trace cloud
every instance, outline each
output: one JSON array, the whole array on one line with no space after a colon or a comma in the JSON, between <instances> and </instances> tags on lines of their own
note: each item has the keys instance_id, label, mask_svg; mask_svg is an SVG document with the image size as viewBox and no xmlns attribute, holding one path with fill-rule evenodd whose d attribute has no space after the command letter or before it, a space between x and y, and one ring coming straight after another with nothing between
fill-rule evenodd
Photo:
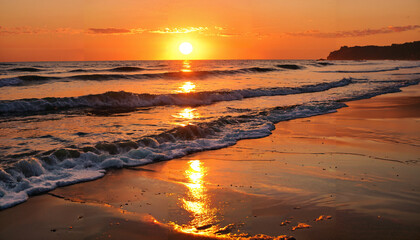
<instances>
[{"instance_id":1,"label":"cloud","mask_svg":"<svg viewBox=\"0 0 420 240\"><path fill-rule=\"evenodd\" d=\"M202 32L207 31L210 29L207 27L188 27L184 28L167 28L155 30L149 30L150 33L167 34L182 34L196 32Z\"/></svg>"},{"instance_id":2,"label":"cloud","mask_svg":"<svg viewBox=\"0 0 420 240\"><path fill-rule=\"evenodd\" d=\"M79 34L84 32L84 31L80 29L64 28L50 29L46 28L32 27L25 26L21 27L8 27L0 26L0 35L8 35L29 34Z\"/></svg>"},{"instance_id":3,"label":"cloud","mask_svg":"<svg viewBox=\"0 0 420 240\"><path fill-rule=\"evenodd\" d=\"M357 30L347 31L325 32L321 32L317 30L311 30L303 32L289 33L285 34L291 36L303 37L307 37L330 38L341 38L356 37L360 37L379 34L395 33L413 30L420 29L420 25L407 25L405 26L391 26L375 29L369 29Z\"/></svg>"},{"instance_id":4,"label":"cloud","mask_svg":"<svg viewBox=\"0 0 420 240\"><path fill-rule=\"evenodd\" d=\"M213 27L195 27L173 28L165 28L153 30L148 30L149 33L156 34L181 34L196 33L201 34L205 36L228 37L233 37L243 35L241 34L235 33L231 33L227 32L227 28L223 27L215 26Z\"/></svg>"},{"instance_id":5,"label":"cloud","mask_svg":"<svg viewBox=\"0 0 420 240\"><path fill-rule=\"evenodd\" d=\"M80 29L64 28L58 28L51 31L52 32L60 34L80 34L84 32L84 31Z\"/></svg>"},{"instance_id":6,"label":"cloud","mask_svg":"<svg viewBox=\"0 0 420 240\"><path fill-rule=\"evenodd\" d=\"M133 29L115 28L89 28L87 31L87 33L92 34L136 34L144 32L146 30L139 28Z\"/></svg>"},{"instance_id":7,"label":"cloud","mask_svg":"<svg viewBox=\"0 0 420 240\"><path fill-rule=\"evenodd\" d=\"M197 27L184 27L168 28L154 29L132 28L115 28L111 27L107 28L92 28L84 29L62 28L51 29L47 28L27 27L8 27L0 26L0 35L25 34L79 34L102 35L119 35L142 34L146 33L153 34L200 34L204 36L224 37L225 38L242 36L243 35L250 35L247 33L235 33L229 32L228 28L216 26L210 27L205 26Z\"/></svg>"},{"instance_id":8,"label":"cloud","mask_svg":"<svg viewBox=\"0 0 420 240\"><path fill-rule=\"evenodd\" d=\"M21 27L6 27L2 26L1 28L0 26L0 33L1 35L12 34L37 34L44 33L48 32L48 29L40 28L33 28L25 26Z\"/></svg>"}]
</instances>

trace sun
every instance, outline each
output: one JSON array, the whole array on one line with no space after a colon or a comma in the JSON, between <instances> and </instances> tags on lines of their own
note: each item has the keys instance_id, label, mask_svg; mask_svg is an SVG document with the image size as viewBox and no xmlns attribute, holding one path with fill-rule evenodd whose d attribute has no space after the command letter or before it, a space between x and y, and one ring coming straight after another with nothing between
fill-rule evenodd
<instances>
[{"instance_id":1,"label":"sun","mask_svg":"<svg viewBox=\"0 0 420 240\"><path fill-rule=\"evenodd\" d=\"M179 49L182 54L186 55L190 54L193 50L193 46L188 42L184 42L180 44Z\"/></svg>"}]
</instances>

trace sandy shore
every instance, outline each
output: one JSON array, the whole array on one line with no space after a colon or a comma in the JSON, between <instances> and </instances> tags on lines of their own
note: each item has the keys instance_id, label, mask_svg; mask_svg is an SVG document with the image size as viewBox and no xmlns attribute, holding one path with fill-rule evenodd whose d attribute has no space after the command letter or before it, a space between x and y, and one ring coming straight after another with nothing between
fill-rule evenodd
<instances>
[{"instance_id":1,"label":"sandy shore","mask_svg":"<svg viewBox=\"0 0 420 240\"><path fill-rule=\"evenodd\" d=\"M130 169L111 170L106 176L98 180L57 189L47 194L33 197L23 204L0 212L0 239L192 239L236 237L249 238L262 234L259 238L290 236L299 239L419 239L420 233L420 130L420 86L406 88L401 92L348 103L349 107L341 109L336 113L278 123L271 136L261 139L244 140L229 148L194 154L183 158Z\"/></svg>"}]
</instances>

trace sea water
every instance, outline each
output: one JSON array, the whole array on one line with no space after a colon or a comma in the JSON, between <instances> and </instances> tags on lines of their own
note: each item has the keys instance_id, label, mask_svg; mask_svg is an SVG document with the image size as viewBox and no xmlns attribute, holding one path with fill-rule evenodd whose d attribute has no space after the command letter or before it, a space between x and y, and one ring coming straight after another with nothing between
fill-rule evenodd
<instances>
[{"instance_id":1,"label":"sea water","mask_svg":"<svg viewBox=\"0 0 420 240\"><path fill-rule=\"evenodd\" d=\"M270 135L277 122L329 113L346 106L346 102L398 91L403 87L420 83L420 63L416 61L325 61L303 60L222 60L186 61L129 61L0 63L0 209L13 206L26 200L29 196L74 183L96 179L104 175L107 169L141 165L178 158L195 152L228 147L242 139L259 138Z\"/></svg>"}]
</instances>

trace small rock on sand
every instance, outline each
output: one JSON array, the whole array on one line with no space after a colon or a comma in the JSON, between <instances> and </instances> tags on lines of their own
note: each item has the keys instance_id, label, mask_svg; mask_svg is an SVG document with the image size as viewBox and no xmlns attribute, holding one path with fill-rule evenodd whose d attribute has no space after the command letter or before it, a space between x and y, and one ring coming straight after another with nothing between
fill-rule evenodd
<instances>
[{"instance_id":1,"label":"small rock on sand","mask_svg":"<svg viewBox=\"0 0 420 240\"><path fill-rule=\"evenodd\" d=\"M298 229L311 228L312 226L308 224L304 223L298 223L298 225L293 227L292 226L292 231L294 231Z\"/></svg>"},{"instance_id":2,"label":"small rock on sand","mask_svg":"<svg viewBox=\"0 0 420 240\"><path fill-rule=\"evenodd\" d=\"M332 219L332 217L330 216L325 215L321 215L316 219L315 220L315 221L319 221L328 219Z\"/></svg>"}]
</instances>

